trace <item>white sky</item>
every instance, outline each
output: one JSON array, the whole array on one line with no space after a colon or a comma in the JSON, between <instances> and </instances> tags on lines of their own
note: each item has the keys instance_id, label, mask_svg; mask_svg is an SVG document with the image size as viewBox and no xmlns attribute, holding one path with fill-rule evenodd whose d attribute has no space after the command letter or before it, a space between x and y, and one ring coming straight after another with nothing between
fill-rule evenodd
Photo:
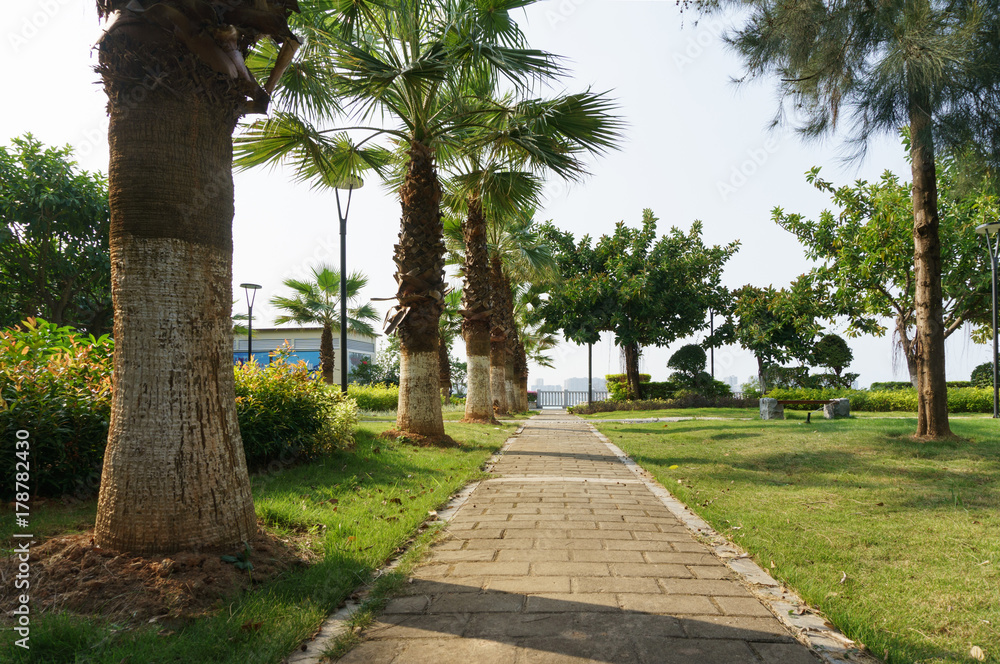
<instances>
[{"instance_id":1,"label":"white sky","mask_svg":"<svg viewBox=\"0 0 1000 664\"><path fill-rule=\"evenodd\" d=\"M566 91L613 89L629 128L621 150L591 164L592 177L570 188L551 182L538 216L580 236L609 234L618 220L637 227L647 206L658 216L661 233L673 225L686 229L695 218L704 221L706 242L719 245L739 238L743 246L724 271L724 284L734 288L747 283L784 287L810 267L799 244L769 219L773 206L815 217L829 201L806 182L802 174L818 164L835 184L874 178L888 168L908 179L909 169L897 140L889 136L873 147L864 163L845 166L837 139L806 144L786 129L767 130L776 108L773 82L759 82L739 87L730 81L741 73L739 60L717 38L727 25L716 18L695 24L695 13L681 14L672 0L544 0L518 17L533 46L564 56L575 75L563 84ZM95 73L92 46L101 33L92 0L38 0L26 3L4 3L0 13L0 51L8 64L5 100L0 109L0 144L28 131L49 145L73 145L83 168L107 172L106 101ZM283 291L282 279L304 275L318 260L339 264L339 232L333 195L290 183L281 169L237 174L233 286L247 280L263 285L253 311L258 325L271 324L274 314L265 301ZM395 291L391 250L399 231L399 204L392 194L371 181L353 197L348 230L348 270L360 269L371 278L365 297L390 297ZM893 370L891 338L848 340L856 355L851 370L861 374L860 383L907 378L904 364ZM587 374L586 348L564 343L552 352L556 369L533 368L528 383L561 384L564 379ZM967 380L973 366L989 360L989 348L973 344L964 330L948 341L948 380ZM742 383L757 371L753 356L737 347L716 351L716 377L737 376ZM607 334L594 349L594 376L621 371L619 354ZM664 349L646 349L641 369L663 381L669 355L689 338ZM376 306L384 314L388 302Z\"/></svg>"}]
</instances>

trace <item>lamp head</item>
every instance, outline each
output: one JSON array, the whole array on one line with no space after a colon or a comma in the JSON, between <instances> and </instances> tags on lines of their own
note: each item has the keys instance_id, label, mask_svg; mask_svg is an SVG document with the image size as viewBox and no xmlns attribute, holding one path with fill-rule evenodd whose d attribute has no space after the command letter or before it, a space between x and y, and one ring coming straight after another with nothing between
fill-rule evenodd
<instances>
[{"instance_id":1,"label":"lamp head","mask_svg":"<svg viewBox=\"0 0 1000 664\"><path fill-rule=\"evenodd\" d=\"M1000 230L1000 222L994 222L990 223L987 223L977 226L975 230L977 234L988 236L986 237L997 234Z\"/></svg>"},{"instance_id":2,"label":"lamp head","mask_svg":"<svg viewBox=\"0 0 1000 664\"><path fill-rule=\"evenodd\" d=\"M333 188L340 190L356 190L362 188L364 183L361 178L353 175L349 175L338 179L333 184Z\"/></svg>"},{"instance_id":3,"label":"lamp head","mask_svg":"<svg viewBox=\"0 0 1000 664\"><path fill-rule=\"evenodd\" d=\"M241 283L240 287L245 289L256 290L261 288L261 285L257 284L249 283Z\"/></svg>"}]
</instances>

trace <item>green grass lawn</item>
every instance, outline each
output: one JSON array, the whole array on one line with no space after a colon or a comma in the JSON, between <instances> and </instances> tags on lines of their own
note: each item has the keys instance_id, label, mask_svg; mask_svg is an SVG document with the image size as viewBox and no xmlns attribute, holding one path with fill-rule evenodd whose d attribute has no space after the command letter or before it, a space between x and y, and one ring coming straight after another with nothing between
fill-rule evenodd
<instances>
[{"instance_id":1,"label":"green grass lawn","mask_svg":"<svg viewBox=\"0 0 1000 664\"><path fill-rule=\"evenodd\" d=\"M734 408L668 408L670 409L646 410L631 410L604 412L587 415L580 415L583 419L592 420L623 419L666 418L681 417L702 417L745 418L759 418L759 409L755 408L748 409Z\"/></svg>"},{"instance_id":2,"label":"green grass lawn","mask_svg":"<svg viewBox=\"0 0 1000 664\"><path fill-rule=\"evenodd\" d=\"M235 599L214 617L189 621L170 635L158 635L159 627L125 629L100 618L63 615L32 615L31 650L14 647L12 637L0 641L0 662L80 662L97 663L212 662L240 664L278 663L301 642L358 586L370 580L373 573L405 546L428 515L464 484L480 476L482 463L499 448L514 428L447 423L446 433L465 444L460 449L421 448L376 439L386 424L361 424L354 451L334 454L317 462L251 477L257 515L277 534L292 533L319 555L318 563L279 578ZM76 532L93 527L95 501L70 506L35 501L31 521L37 537ZM9 543L13 519L2 518L0 537ZM259 630L240 629L247 623L261 623Z\"/></svg>"},{"instance_id":3,"label":"green grass lawn","mask_svg":"<svg viewBox=\"0 0 1000 664\"><path fill-rule=\"evenodd\" d=\"M896 664L971 662L970 648L980 646L990 662L1000 662L1000 423L991 419L955 419L952 430L968 442L916 443L910 440L916 421L907 419L804 420L804 413L794 413L791 420L769 422L696 420L663 424L597 424L599 429L721 533L747 549L757 562L824 612L845 634L867 645L874 654Z\"/></svg>"}]
</instances>

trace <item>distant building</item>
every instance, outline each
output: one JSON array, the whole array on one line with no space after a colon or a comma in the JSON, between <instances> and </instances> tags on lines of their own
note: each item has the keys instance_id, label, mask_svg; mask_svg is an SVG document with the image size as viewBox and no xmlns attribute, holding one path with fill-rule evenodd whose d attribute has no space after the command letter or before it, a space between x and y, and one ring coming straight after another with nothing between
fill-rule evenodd
<instances>
[{"instance_id":1,"label":"distant building","mask_svg":"<svg viewBox=\"0 0 1000 664\"><path fill-rule=\"evenodd\" d=\"M575 377L564 380L563 389L573 391L584 391L588 389L588 379L585 377L582 378ZM606 381L604 378L594 377L592 384L593 390L598 391L604 391L606 388Z\"/></svg>"},{"instance_id":2,"label":"distant building","mask_svg":"<svg viewBox=\"0 0 1000 664\"><path fill-rule=\"evenodd\" d=\"M730 375L723 379L723 381L730 386L734 390L739 387L739 381L736 375Z\"/></svg>"},{"instance_id":3,"label":"distant building","mask_svg":"<svg viewBox=\"0 0 1000 664\"><path fill-rule=\"evenodd\" d=\"M272 354L285 343L292 351L289 360L293 362L305 360L311 370L319 368L320 343L322 330L322 326L306 327L253 328L252 348L254 360L259 364L266 365L270 363ZM375 337L349 331L347 347L350 362L349 373L366 357L375 359ZM234 364L247 361L248 342L246 334L234 336L233 356ZM335 357L334 375L339 377L342 358L339 334L334 334L333 347Z\"/></svg>"}]
</instances>

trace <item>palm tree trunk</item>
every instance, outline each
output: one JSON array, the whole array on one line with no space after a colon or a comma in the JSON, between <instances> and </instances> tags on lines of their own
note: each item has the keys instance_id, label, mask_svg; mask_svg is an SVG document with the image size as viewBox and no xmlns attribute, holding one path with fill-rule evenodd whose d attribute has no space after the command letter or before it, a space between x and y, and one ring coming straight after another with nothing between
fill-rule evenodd
<instances>
[{"instance_id":1,"label":"palm tree trunk","mask_svg":"<svg viewBox=\"0 0 1000 664\"><path fill-rule=\"evenodd\" d=\"M642 397L638 362L640 354L638 344L634 343L626 343L623 347L625 357L627 385L633 399L641 399Z\"/></svg>"},{"instance_id":2,"label":"palm tree trunk","mask_svg":"<svg viewBox=\"0 0 1000 664\"><path fill-rule=\"evenodd\" d=\"M333 349L333 344L332 327L328 324L324 324L321 332L320 353L320 363L322 376L325 383L333 385L334 379L335 353Z\"/></svg>"},{"instance_id":3,"label":"palm tree trunk","mask_svg":"<svg viewBox=\"0 0 1000 664\"><path fill-rule=\"evenodd\" d=\"M517 344L514 364L517 396L518 411L523 412L528 411L528 400L527 395L528 373L527 358L523 342L520 338Z\"/></svg>"},{"instance_id":4,"label":"palm tree trunk","mask_svg":"<svg viewBox=\"0 0 1000 664\"><path fill-rule=\"evenodd\" d=\"M440 210L441 193L435 169L433 151L414 139L410 145L406 177L400 191L402 214L400 235L395 250L398 307L392 320L397 323L400 340L400 388L397 415L397 430L430 437L444 437L444 432L439 387L439 321L443 308L445 287L443 266L445 250Z\"/></svg>"},{"instance_id":5,"label":"palm tree trunk","mask_svg":"<svg viewBox=\"0 0 1000 664\"><path fill-rule=\"evenodd\" d=\"M916 327L914 342L916 347L918 411L918 437L933 439L951 436L948 416L941 275L942 270L934 149L928 95L914 94L910 101L912 193L914 216L914 264Z\"/></svg>"},{"instance_id":6,"label":"palm tree trunk","mask_svg":"<svg viewBox=\"0 0 1000 664\"><path fill-rule=\"evenodd\" d=\"M444 403L448 403L450 399L452 388L450 360L450 355L447 343L442 336L439 345L439 378L440 392Z\"/></svg>"},{"instance_id":7,"label":"palm tree trunk","mask_svg":"<svg viewBox=\"0 0 1000 664\"><path fill-rule=\"evenodd\" d=\"M465 274L465 286L463 290L463 322L462 327L467 353L467 391L464 422L495 422L490 393L490 330L491 296L490 269L487 245L486 224L482 214L482 204L480 199L474 198L469 201L469 212L463 226L463 233L466 249L464 270Z\"/></svg>"},{"instance_id":8,"label":"palm tree trunk","mask_svg":"<svg viewBox=\"0 0 1000 664\"><path fill-rule=\"evenodd\" d=\"M490 256L490 269L492 288L492 298L490 360L490 389L493 402L493 409L495 414L508 414L510 406L507 400L506 377L507 354L506 347L505 303L504 280L500 259L496 256Z\"/></svg>"},{"instance_id":9,"label":"palm tree trunk","mask_svg":"<svg viewBox=\"0 0 1000 664\"><path fill-rule=\"evenodd\" d=\"M232 546L255 535L256 524L242 442L236 416L231 332L233 183L231 138L242 100L233 87L182 48L170 43L137 46L121 30L107 33L100 46L100 66L109 100L109 193L111 217L110 239L115 342L112 411L97 510L95 542L99 547L142 554L210 546ZM155 82L148 76L150 71L160 72Z\"/></svg>"}]
</instances>

